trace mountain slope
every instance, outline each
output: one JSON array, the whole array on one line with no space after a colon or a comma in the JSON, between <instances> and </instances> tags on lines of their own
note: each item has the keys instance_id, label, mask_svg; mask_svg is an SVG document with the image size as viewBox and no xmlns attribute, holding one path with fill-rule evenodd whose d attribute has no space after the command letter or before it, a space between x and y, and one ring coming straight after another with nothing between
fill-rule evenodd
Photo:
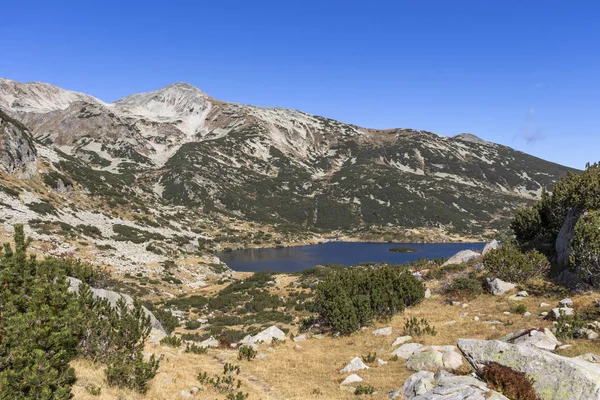
<instances>
[{"instance_id":1,"label":"mountain slope","mask_svg":"<svg viewBox=\"0 0 600 400\"><path fill-rule=\"evenodd\" d=\"M414 228L424 227L471 235L480 235L491 229L503 229L515 209L539 196L542 190L570 169L467 134L448 138L428 132L409 129L372 130L289 109L272 109L222 102L185 83L178 83L150 92L132 95L108 105L92 97L39 83L25 84L2 80L0 87L0 106L28 127L40 143L72 156L96 174L102 172L125 182L135 182L135 191L146 193L147 201L197 208L209 212L225 213L243 219L270 223L288 223L306 228L353 229L363 226ZM64 161L53 166L89 191L88 178Z\"/></svg>"}]
</instances>

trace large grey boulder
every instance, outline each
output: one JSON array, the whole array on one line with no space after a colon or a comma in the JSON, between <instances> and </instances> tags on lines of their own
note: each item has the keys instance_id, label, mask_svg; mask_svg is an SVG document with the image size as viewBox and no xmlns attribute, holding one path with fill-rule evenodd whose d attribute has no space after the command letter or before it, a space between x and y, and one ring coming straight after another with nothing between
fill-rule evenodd
<instances>
[{"instance_id":1,"label":"large grey boulder","mask_svg":"<svg viewBox=\"0 0 600 400\"><path fill-rule=\"evenodd\" d=\"M104 289L92 288L91 286L91 290L94 297L107 299L112 307L116 307L119 300L124 300L129 307L133 307L134 301L131 297L126 294ZM158 333L166 335L167 333L160 322L155 317L146 307L142 306L142 308L145 314L150 317L152 329ZM78 293L82 281L73 277L67 277L70 287L67 289L71 292Z\"/></svg>"},{"instance_id":2,"label":"large grey boulder","mask_svg":"<svg viewBox=\"0 0 600 400\"><path fill-rule=\"evenodd\" d=\"M497 278L492 279L487 277L487 284L491 293L496 296L499 296L504 294L507 292L516 288L516 285L512 283L503 281Z\"/></svg>"},{"instance_id":3,"label":"large grey boulder","mask_svg":"<svg viewBox=\"0 0 600 400\"><path fill-rule=\"evenodd\" d=\"M454 346L424 346L416 349L408 359L406 365L407 368L416 371L425 371L436 372L441 370L454 371L461 367L463 364L463 358L456 350L458 349Z\"/></svg>"},{"instance_id":4,"label":"large grey boulder","mask_svg":"<svg viewBox=\"0 0 600 400\"><path fill-rule=\"evenodd\" d=\"M490 252L491 251L499 248L500 247L500 243L496 240L492 240L491 242L487 243L482 251L481 255L484 256Z\"/></svg>"},{"instance_id":5,"label":"large grey boulder","mask_svg":"<svg viewBox=\"0 0 600 400\"><path fill-rule=\"evenodd\" d=\"M244 345L248 345L256 349L257 345L260 343L271 344L275 340L284 340L286 337L285 333L275 326L272 326L268 328L253 336L248 335L241 340L238 344Z\"/></svg>"},{"instance_id":6,"label":"large grey boulder","mask_svg":"<svg viewBox=\"0 0 600 400\"><path fill-rule=\"evenodd\" d=\"M565 400L569 399L588 400L596 400L600 398L600 366L581 360L561 356L530 346L510 344L505 342L469 339L458 339L458 346L467 360L480 375L487 364L495 363L525 374L533 382L533 386L538 396L543 400Z\"/></svg>"},{"instance_id":7,"label":"large grey boulder","mask_svg":"<svg viewBox=\"0 0 600 400\"><path fill-rule=\"evenodd\" d=\"M476 258L480 257L480 254L474 251L470 250L462 250L451 257L443 264L441 265L443 266L455 264L462 264L472 260Z\"/></svg>"},{"instance_id":8,"label":"large grey boulder","mask_svg":"<svg viewBox=\"0 0 600 400\"><path fill-rule=\"evenodd\" d=\"M488 388L485 383L471 376L457 376L447 372L441 371L434 375L432 372L421 371L409 377L398 391L391 392L389 398L394 399L419 400L509 400L504 396Z\"/></svg>"}]
</instances>

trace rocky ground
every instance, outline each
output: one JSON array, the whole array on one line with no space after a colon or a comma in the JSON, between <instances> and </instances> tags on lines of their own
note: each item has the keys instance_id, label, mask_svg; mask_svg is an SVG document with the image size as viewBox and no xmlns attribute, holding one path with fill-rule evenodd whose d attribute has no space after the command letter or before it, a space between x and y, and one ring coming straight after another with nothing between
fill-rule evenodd
<instances>
[{"instance_id":1,"label":"rocky ground","mask_svg":"<svg viewBox=\"0 0 600 400\"><path fill-rule=\"evenodd\" d=\"M226 362L240 366L241 390L252 399L353 399L357 390L375 391L368 398L431 399L517 399L499 388L480 379L487 365L494 363L524 374L531 382L540 399L597 399L600 392L600 368L597 364L600 352L600 341L596 332L600 326L600 308L595 300L600 294L593 292L574 294L548 281L537 281L521 286L489 278L485 294L461 298L447 294L447 283L478 269L478 255L461 252L453 261L463 262L462 269L443 274L434 271L450 270L440 264L416 267L412 272L423 278L429 289L425 301L388 321L383 321L349 336L336 337L315 332L300 333L298 320L305 313L282 307L278 310L295 316L291 321L262 325L263 331L239 340L238 346L245 343L257 349L257 357L251 360L239 360L237 348L214 340L200 341L201 334L196 342L209 347L206 354L192 354L184 352L185 342L180 348L158 344L163 335L155 331L146 349L147 353L162 354L163 360L158 375L151 383L149 392L144 396L108 387L103 382L103 374L88 362L78 361L74 363L79 379L74 398L89 399L138 398L150 399L225 398L226 394L197 379L199 373L219 374ZM308 283L303 276L281 274L263 285L269 293L286 300ZM586 322L577 339L557 339L560 328L555 320L560 311L584 316ZM212 316L180 312L181 317L201 320L203 325L193 330L177 327L177 334L205 332ZM204 295L218 297L221 290L252 274L233 275L231 283L204 286L201 290ZM419 321L424 319L436 332L420 332L405 324L413 317ZM92 396L85 388L91 384L103 388L100 396Z\"/></svg>"}]
</instances>

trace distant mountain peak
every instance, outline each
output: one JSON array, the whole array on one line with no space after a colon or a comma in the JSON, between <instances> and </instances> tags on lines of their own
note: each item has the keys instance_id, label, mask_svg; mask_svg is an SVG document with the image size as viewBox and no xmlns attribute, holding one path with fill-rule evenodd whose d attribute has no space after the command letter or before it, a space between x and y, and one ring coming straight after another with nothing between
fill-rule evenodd
<instances>
[{"instance_id":1,"label":"distant mountain peak","mask_svg":"<svg viewBox=\"0 0 600 400\"><path fill-rule=\"evenodd\" d=\"M97 104L104 104L101 100L89 95L64 89L47 83L37 82L22 83L3 78L0 78L0 107L17 112L26 112L43 113L53 111L66 109L74 102L80 101Z\"/></svg>"},{"instance_id":2,"label":"distant mountain peak","mask_svg":"<svg viewBox=\"0 0 600 400\"><path fill-rule=\"evenodd\" d=\"M473 134L467 133L462 133L452 137L452 139L457 139L479 144L490 145L494 143L492 143L487 141Z\"/></svg>"}]
</instances>

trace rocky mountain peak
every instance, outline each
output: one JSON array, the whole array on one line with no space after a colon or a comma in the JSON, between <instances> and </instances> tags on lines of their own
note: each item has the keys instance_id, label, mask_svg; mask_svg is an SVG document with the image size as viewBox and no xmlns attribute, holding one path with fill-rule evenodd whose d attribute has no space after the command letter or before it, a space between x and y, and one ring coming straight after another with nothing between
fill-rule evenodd
<instances>
[{"instance_id":1,"label":"rocky mountain peak","mask_svg":"<svg viewBox=\"0 0 600 400\"><path fill-rule=\"evenodd\" d=\"M462 133L451 137L454 139L456 139L474 143L478 144L491 145L492 143L485 140L475 135L468 133Z\"/></svg>"},{"instance_id":2,"label":"rocky mountain peak","mask_svg":"<svg viewBox=\"0 0 600 400\"><path fill-rule=\"evenodd\" d=\"M64 89L45 83L37 82L23 83L17 82L7 79L0 78L0 107L14 112L23 113L45 113L58 110L63 110L67 108L73 103L79 101L98 104L105 104L93 96Z\"/></svg>"}]
</instances>

